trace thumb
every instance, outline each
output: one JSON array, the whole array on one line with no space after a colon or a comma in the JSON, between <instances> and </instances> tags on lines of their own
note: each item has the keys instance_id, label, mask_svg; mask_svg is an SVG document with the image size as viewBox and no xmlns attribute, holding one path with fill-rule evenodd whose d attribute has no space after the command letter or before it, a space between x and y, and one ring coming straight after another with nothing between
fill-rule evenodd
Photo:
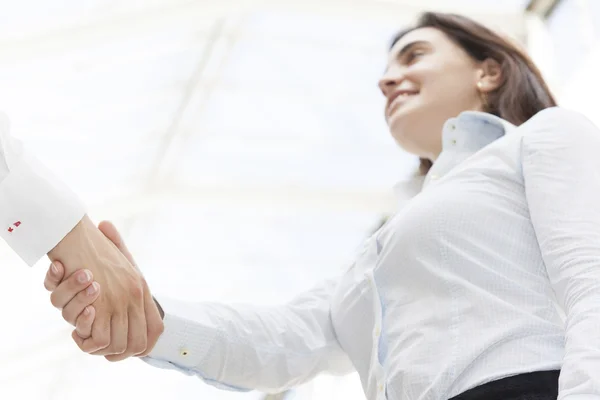
<instances>
[{"instance_id":1,"label":"thumb","mask_svg":"<svg viewBox=\"0 0 600 400\"><path fill-rule=\"evenodd\" d=\"M98 226L99 230L110 240L127 259L131 264L135 266L136 264L133 257L129 251L116 227L109 221L102 221Z\"/></svg>"}]
</instances>

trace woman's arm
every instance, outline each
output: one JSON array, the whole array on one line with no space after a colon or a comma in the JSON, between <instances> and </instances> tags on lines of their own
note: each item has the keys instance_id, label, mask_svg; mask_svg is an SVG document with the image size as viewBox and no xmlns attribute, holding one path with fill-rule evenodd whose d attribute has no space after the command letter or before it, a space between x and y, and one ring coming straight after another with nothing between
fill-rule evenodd
<instances>
[{"instance_id":1,"label":"woman's arm","mask_svg":"<svg viewBox=\"0 0 600 400\"><path fill-rule=\"evenodd\" d=\"M192 304L158 298L165 312L164 322L165 329L156 346L145 361L154 366L178 370L189 375L194 375L217 387L233 390L258 390L269 393L277 393L304 383L323 372L342 374L350 372L353 367L338 342L330 318L330 300L338 280L334 279L323 283L297 297L284 306L259 308L209 303Z\"/></svg>"},{"instance_id":2,"label":"woman's arm","mask_svg":"<svg viewBox=\"0 0 600 400\"><path fill-rule=\"evenodd\" d=\"M598 399L600 395L600 131L588 120L577 113L558 108L553 108L539 113L519 129L523 129L522 162L525 191L533 224L550 280L559 302L566 314L566 335L564 360L560 377L560 399Z\"/></svg>"},{"instance_id":3,"label":"woman's arm","mask_svg":"<svg viewBox=\"0 0 600 400\"><path fill-rule=\"evenodd\" d=\"M194 375L219 388L242 391L259 390L266 392L279 392L307 381L321 372L339 374L350 372L353 367L338 343L330 318L330 300L338 280L333 279L323 283L283 306L264 308L206 303L192 303L161 299L159 309L164 308L164 322L165 330L145 361L159 368L174 369L189 375ZM86 292L91 282L79 282L76 277L85 271L79 271L71 277L64 278L62 266L58 264L59 270L56 274L50 266L45 281L46 288L52 292L53 304L63 310L63 317L77 328L77 332L84 337L88 336L93 320L93 298L96 294ZM99 228L135 266L134 260L114 226L109 223L102 223ZM87 308L91 313L81 314ZM74 331L74 339L79 340Z\"/></svg>"}]
</instances>

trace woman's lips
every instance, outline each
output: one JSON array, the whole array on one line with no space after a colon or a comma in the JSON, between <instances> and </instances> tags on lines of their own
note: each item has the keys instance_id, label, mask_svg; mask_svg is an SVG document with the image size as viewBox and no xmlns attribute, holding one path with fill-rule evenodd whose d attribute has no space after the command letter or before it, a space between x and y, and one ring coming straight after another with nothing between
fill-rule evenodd
<instances>
[{"instance_id":1,"label":"woman's lips","mask_svg":"<svg viewBox=\"0 0 600 400\"><path fill-rule=\"evenodd\" d=\"M392 99L387 109L387 116L390 117L394 111L395 111L402 105L418 94L418 91L401 91L393 95Z\"/></svg>"}]
</instances>

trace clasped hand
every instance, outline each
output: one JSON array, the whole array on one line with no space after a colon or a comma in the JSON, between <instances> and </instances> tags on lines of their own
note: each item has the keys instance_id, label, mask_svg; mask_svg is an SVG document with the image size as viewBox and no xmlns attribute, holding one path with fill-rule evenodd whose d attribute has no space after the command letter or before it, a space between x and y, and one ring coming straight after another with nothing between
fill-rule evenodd
<instances>
[{"instance_id":1,"label":"clasped hand","mask_svg":"<svg viewBox=\"0 0 600 400\"><path fill-rule=\"evenodd\" d=\"M154 300L142 275L116 228L109 222L103 222L96 228L85 227L88 231L71 239L77 241L85 240L86 243L69 243L80 249L92 247L93 251L84 251L84 255L78 259L80 265L73 265L65 260L54 260L47 272L44 285L51 293L51 302L57 308L61 309L63 318L76 328L72 333L72 338L81 350L90 354L103 356L110 361L119 361L132 356L145 356L151 351L164 329L158 305Z\"/></svg>"}]
</instances>

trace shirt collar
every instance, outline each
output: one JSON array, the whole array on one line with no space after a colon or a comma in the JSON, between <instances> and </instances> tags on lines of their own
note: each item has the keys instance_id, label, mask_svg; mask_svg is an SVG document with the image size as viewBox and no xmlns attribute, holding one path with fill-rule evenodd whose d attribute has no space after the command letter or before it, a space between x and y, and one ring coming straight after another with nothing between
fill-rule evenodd
<instances>
[{"instance_id":1,"label":"shirt collar","mask_svg":"<svg viewBox=\"0 0 600 400\"><path fill-rule=\"evenodd\" d=\"M394 192L399 201L406 201L418 194L427 184L438 179L464 160L517 127L506 120L491 114L475 111L465 111L458 116L445 121L442 132L442 152L427 175L415 177L409 180L397 183L394 187Z\"/></svg>"},{"instance_id":2,"label":"shirt collar","mask_svg":"<svg viewBox=\"0 0 600 400\"><path fill-rule=\"evenodd\" d=\"M442 153L440 157L449 150L453 152L460 151L465 151L473 154L506 134L506 133L515 128L513 124L499 117L488 113L473 111L466 111L461 113L458 117L447 120L443 127L442 136Z\"/></svg>"}]
</instances>

